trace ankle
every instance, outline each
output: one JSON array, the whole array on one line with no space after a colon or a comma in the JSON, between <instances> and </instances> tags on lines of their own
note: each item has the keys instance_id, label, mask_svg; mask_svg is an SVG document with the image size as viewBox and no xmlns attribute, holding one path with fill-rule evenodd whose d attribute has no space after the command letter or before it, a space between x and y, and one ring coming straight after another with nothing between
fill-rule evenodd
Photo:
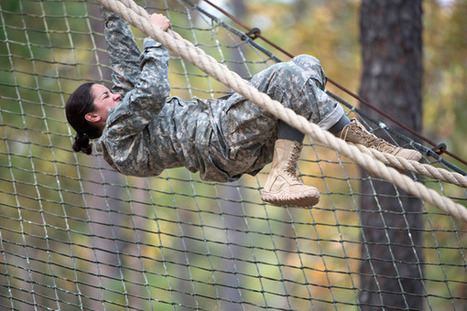
<instances>
[{"instance_id":1,"label":"ankle","mask_svg":"<svg viewBox=\"0 0 467 311\"><path fill-rule=\"evenodd\" d=\"M298 143L302 143L304 138L304 134L298 130L290 126L286 123L281 120L279 120L278 137L278 139L283 139L297 142Z\"/></svg>"},{"instance_id":2,"label":"ankle","mask_svg":"<svg viewBox=\"0 0 467 311\"><path fill-rule=\"evenodd\" d=\"M343 115L332 127L327 130L336 136L341 132L346 125L350 124L351 121L350 120L346 115Z\"/></svg>"}]
</instances>

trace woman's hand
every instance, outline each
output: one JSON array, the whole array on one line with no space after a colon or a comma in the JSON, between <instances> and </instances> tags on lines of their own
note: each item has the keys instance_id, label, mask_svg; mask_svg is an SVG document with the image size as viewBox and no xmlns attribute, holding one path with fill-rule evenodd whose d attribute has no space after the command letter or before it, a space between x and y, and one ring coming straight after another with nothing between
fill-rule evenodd
<instances>
[{"instance_id":1,"label":"woman's hand","mask_svg":"<svg viewBox=\"0 0 467 311\"><path fill-rule=\"evenodd\" d=\"M156 14L152 14L150 18L150 22L151 24L160 28L164 31L166 31L169 29L171 29L171 25L172 27L170 20L165 16L164 15L155 13Z\"/></svg>"}]
</instances>

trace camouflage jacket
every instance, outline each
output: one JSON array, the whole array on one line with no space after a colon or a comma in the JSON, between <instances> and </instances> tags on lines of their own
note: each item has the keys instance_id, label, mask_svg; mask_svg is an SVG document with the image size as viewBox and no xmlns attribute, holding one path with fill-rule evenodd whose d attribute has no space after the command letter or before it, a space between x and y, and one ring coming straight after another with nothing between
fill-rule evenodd
<instances>
[{"instance_id":1,"label":"camouflage jacket","mask_svg":"<svg viewBox=\"0 0 467 311\"><path fill-rule=\"evenodd\" d=\"M108 53L112 69L113 90L123 95L120 104L109 112L106 126L97 144L105 159L109 164L123 174L137 176L157 176L165 169L184 166L192 172L199 172L202 179L223 182L235 180L245 173L255 174L272 160L274 142L277 134L277 120L259 107L236 94L219 99L186 101L176 97L169 97L170 87L168 76L168 67L169 55L165 48L152 39L145 39L143 52L139 50L129 29L124 22L115 16L108 17L105 26L105 35L108 46ZM253 77L251 83L288 107L317 123L324 122L340 117L341 113L335 102L329 100L323 91L325 80L324 72L316 59L310 56L301 56L290 62L274 65Z\"/></svg>"}]
</instances>

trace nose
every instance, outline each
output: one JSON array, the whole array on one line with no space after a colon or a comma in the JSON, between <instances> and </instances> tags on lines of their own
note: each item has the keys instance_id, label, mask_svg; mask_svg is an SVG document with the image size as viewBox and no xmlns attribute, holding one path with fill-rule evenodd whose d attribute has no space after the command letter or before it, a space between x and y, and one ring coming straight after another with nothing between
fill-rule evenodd
<instances>
[{"instance_id":1,"label":"nose","mask_svg":"<svg viewBox=\"0 0 467 311\"><path fill-rule=\"evenodd\" d=\"M121 97L121 94L117 94L119 93L115 94L114 93L113 100L116 101L120 101Z\"/></svg>"}]
</instances>

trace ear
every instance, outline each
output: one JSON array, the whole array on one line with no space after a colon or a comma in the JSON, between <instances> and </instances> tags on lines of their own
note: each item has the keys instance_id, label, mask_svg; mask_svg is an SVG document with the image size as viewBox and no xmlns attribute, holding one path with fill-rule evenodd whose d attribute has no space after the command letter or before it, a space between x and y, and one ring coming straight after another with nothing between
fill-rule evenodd
<instances>
[{"instance_id":1,"label":"ear","mask_svg":"<svg viewBox=\"0 0 467 311\"><path fill-rule=\"evenodd\" d=\"M95 113L91 112L85 115L85 119L89 122L97 122L101 121L102 117Z\"/></svg>"}]
</instances>

